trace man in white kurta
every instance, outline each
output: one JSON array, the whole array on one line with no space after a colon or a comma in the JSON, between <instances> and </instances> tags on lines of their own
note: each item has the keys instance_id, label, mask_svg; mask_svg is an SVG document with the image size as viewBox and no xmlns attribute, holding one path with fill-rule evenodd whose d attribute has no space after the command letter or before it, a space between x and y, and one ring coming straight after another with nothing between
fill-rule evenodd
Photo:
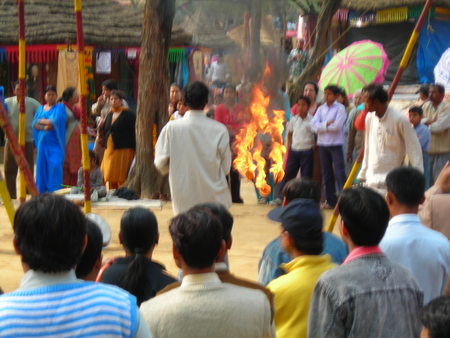
<instances>
[{"instance_id":1,"label":"man in white kurta","mask_svg":"<svg viewBox=\"0 0 450 338\"><path fill-rule=\"evenodd\" d=\"M189 109L182 119L171 121L163 128L156 144L154 165L164 174L169 173L169 180L172 199L173 212L176 215L187 210L196 204L208 202L218 202L229 208L231 204L231 197L226 178L231 168L231 153L229 145L229 135L225 126L209 118L204 114L203 109L208 97L208 89L202 82L194 82L188 86L185 96L185 103Z\"/></svg>"},{"instance_id":2,"label":"man in white kurta","mask_svg":"<svg viewBox=\"0 0 450 338\"><path fill-rule=\"evenodd\" d=\"M423 172L423 163L421 147L416 134L414 130L404 116L398 111L388 105L388 95L380 85L369 85L367 88L368 97L366 101L366 105L371 113L367 114L365 122L365 133L364 156L361 169L358 175L358 180L363 181L369 187L385 193L385 180L388 173L393 169L402 165L407 155L412 166Z\"/></svg>"}]
</instances>

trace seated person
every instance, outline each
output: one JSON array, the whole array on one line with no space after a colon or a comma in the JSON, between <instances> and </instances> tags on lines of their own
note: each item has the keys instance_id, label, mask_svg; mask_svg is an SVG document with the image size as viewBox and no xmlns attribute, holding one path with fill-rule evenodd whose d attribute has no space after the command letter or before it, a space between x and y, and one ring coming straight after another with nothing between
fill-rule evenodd
<instances>
[{"instance_id":1,"label":"seated person","mask_svg":"<svg viewBox=\"0 0 450 338\"><path fill-rule=\"evenodd\" d=\"M152 257L153 251L159 239L158 224L155 216L151 211L137 206L126 211L122 217L120 224L119 241L123 245L126 255L125 257L116 258L110 267L105 270L100 280L105 283L116 285L131 293L136 296L138 305L147 300L153 297L162 289L177 280L166 273L164 266L152 261Z\"/></svg>"},{"instance_id":2,"label":"seated person","mask_svg":"<svg viewBox=\"0 0 450 338\"><path fill-rule=\"evenodd\" d=\"M97 199L101 198L106 196L106 188L103 184L103 176L101 170L99 166L99 158L95 152L89 150L90 162L90 172L89 174L90 178L91 196L93 200L97 200L93 196L97 195ZM73 188L71 192L74 193L79 193L84 191L83 170L81 166L78 171L77 188Z\"/></svg>"},{"instance_id":3,"label":"seated person","mask_svg":"<svg viewBox=\"0 0 450 338\"><path fill-rule=\"evenodd\" d=\"M258 280L261 284L266 285L272 280L284 274L283 268L279 268L280 264L290 262L292 258L281 246L279 236L268 244L264 250L258 266L259 276ZM283 198L283 207L279 207L269 211L268 218L276 222L281 222L280 215L288 204L293 200L298 198L311 199L320 204L320 191L316 183L305 179L293 179L286 184L282 192ZM328 253L331 257L333 262L337 264L341 264L348 254L348 250L343 241L336 236L328 232L324 232L323 254Z\"/></svg>"},{"instance_id":4,"label":"seated person","mask_svg":"<svg viewBox=\"0 0 450 338\"><path fill-rule=\"evenodd\" d=\"M95 281L98 273L102 265L102 256L103 238L101 230L97 224L88 218L86 218L86 222L87 245L75 270L77 278L82 279L88 281Z\"/></svg>"},{"instance_id":5,"label":"seated person","mask_svg":"<svg viewBox=\"0 0 450 338\"><path fill-rule=\"evenodd\" d=\"M75 268L87 244L86 231L86 218L77 206L60 196L48 194L42 194L33 198L20 206L15 215L13 247L20 257L25 274L17 291L0 296L0 328L1 336L14 337L23 337L37 334L41 336L52 337L64 335L68 337L97 335L125 337L151 337L151 333L145 321L141 319L135 297L117 287L97 283L80 281L75 274Z\"/></svg>"}]
</instances>

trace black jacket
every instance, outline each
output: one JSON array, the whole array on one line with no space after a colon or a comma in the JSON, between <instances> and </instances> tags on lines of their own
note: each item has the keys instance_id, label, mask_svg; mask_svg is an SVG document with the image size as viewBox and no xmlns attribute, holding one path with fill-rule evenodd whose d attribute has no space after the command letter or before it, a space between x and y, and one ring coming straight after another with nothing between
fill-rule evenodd
<instances>
[{"instance_id":1,"label":"black jacket","mask_svg":"<svg viewBox=\"0 0 450 338\"><path fill-rule=\"evenodd\" d=\"M135 123L136 119L135 115L132 111L128 110L123 110L114 123L112 123L113 112L109 112L105 120L104 129L105 141L107 141L110 134L112 135L113 140L115 149L135 149L136 145L135 134Z\"/></svg>"}]
</instances>

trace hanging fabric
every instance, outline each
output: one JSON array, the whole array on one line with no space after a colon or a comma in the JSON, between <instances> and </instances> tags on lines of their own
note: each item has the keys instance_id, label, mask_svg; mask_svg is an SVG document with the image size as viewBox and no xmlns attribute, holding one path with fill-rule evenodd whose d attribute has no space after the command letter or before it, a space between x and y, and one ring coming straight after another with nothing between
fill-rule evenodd
<instances>
[{"instance_id":1,"label":"hanging fabric","mask_svg":"<svg viewBox=\"0 0 450 338\"><path fill-rule=\"evenodd\" d=\"M58 60L57 86L57 92L60 97L65 89L69 87L76 87L79 94L80 92L80 88L78 78L78 69L77 52L73 50L66 50L68 49L59 51Z\"/></svg>"},{"instance_id":2,"label":"hanging fabric","mask_svg":"<svg viewBox=\"0 0 450 338\"><path fill-rule=\"evenodd\" d=\"M408 7L400 7L398 8L392 8L380 10L376 11L376 23L378 24L403 22L408 20Z\"/></svg>"}]
</instances>

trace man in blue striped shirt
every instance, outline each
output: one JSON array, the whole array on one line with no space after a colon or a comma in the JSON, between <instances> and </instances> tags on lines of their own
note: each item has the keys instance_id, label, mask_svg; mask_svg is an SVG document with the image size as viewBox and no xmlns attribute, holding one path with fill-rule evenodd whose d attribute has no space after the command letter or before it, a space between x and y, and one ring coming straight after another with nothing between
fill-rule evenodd
<instances>
[{"instance_id":1,"label":"man in blue striped shirt","mask_svg":"<svg viewBox=\"0 0 450 338\"><path fill-rule=\"evenodd\" d=\"M140 317L135 297L116 287L78 280L74 270L87 243L86 230L86 219L78 207L61 197L45 194L33 198L18 209L14 221L14 238L13 243L16 253L20 255L25 274L17 291L0 296L0 337L21 337L38 335L44 337L103 336L114 337L152 337L145 322Z\"/></svg>"}]
</instances>

